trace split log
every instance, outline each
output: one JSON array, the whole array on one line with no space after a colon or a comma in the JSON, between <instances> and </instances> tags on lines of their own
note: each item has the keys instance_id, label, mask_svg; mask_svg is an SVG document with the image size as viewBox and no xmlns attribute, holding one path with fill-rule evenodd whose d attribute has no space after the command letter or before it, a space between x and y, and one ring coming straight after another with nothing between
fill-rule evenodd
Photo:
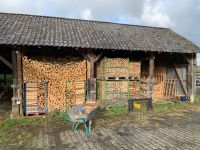
<instances>
[{"instance_id":1,"label":"split log","mask_svg":"<svg viewBox=\"0 0 200 150\"><path fill-rule=\"evenodd\" d=\"M80 81L86 80L86 60L84 60L80 58L75 58L71 57L67 58L54 58L42 57L38 58L34 57L29 58L25 56L24 58L23 56L23 73L24 81L27 82L49 82L48 87L48 107L49 111L51 111L57 109L59 110L66 111L66 106L70 107L75 104L76 99L73 95L71 100L67 100L66 93L66 81L69 80L71 81L76 80ZM71 95L75 94L73 90L74 89L73 84L70 90L70 95ZM42 100L40 100L41 102L41 106L43 105Z\"/></svg>"}]
</instances>

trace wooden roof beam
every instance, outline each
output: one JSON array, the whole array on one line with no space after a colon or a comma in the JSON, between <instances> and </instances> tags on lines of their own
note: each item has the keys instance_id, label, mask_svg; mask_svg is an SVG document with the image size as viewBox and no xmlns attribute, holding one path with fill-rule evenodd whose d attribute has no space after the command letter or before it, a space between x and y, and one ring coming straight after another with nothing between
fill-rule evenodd
<instances>
[{"instance_id":1,"label":"wooden roof beam","mask_svg":"<svg viewBox=\"0 0 200 150\"><path fill-rule=\"evenodd\" d=\"M13 68L12 64L6 59L4 57L0 55L0 61L1 61L12 70Z\"/></svg>"}]
</instances>

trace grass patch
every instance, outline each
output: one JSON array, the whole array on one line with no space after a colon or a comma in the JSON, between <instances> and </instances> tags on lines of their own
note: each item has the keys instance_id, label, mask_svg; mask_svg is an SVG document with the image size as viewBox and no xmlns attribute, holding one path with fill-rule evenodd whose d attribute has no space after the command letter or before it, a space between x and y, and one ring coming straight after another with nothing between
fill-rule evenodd
<instances>
[{"instance_id":1,"label":"grass patch","mask_svg":"<svg viewBox=\"0 0 200 150\"><path fill-rule=\"evenodd\" d=\"M190 105L189 103L181 102L176 102L174 103L154 103L153 106L154 111L159 111L174 110L180 108L184 108Z\"/></svg>"},{"instance_id":2,"label":"grass patch","mask_svg":"<svg viewBox=\"0 0 200 150\"><path fill-rule=\"evenodd\" d=\"M21 131L18 129L23 129L21 128L28 126L26 125L32 126L36 126L40 124L41 124L47 120L51 119L51 117L47 116L49 117L44 116L44 117L33 118L29 118L21 117L13 119L8 118L0 122L0 143L2 143L6 141L9 141L9 138L13 136L15 134L17 134L17 136L16 138L20 140L26 140L31 138L32 136L33 135L29 132L24 130L25 131Z\"/></svg>"},{"instance_id":3,"label":"grass patch","mask_svg":"<svg viewBox=\"0 0 200 150\"><path fill-rule=\"evenodd\" d=\"M115 105L109 109L98 109L96 115L99 116L118 116L123 114L126 113L128 108L126 107L128 106L122 105Z\"/></svg>"},{"instance_id":4,"label":"grass patch","mask_svg":"<svg viewBox=\"0 0 200 150\"><path fill-rule=\"evenodd\" d=\"M195 103L200 104L200 94L196 94L195 97Z\"/></svg>"},{"instance_id":5,"label":"grass patch","mask_svg":"<svg viewBox=\"0 0 200 150\"><path fill-rule=\"evenodd\" d=\"M196 70L196 72L200 72L200 67L197 67Z\"/></svg>"}]
</instances>

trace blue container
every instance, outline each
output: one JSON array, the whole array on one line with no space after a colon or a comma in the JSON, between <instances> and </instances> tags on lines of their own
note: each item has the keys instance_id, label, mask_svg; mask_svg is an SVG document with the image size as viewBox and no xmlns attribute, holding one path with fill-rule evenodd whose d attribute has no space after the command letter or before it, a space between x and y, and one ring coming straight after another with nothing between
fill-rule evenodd
<instances>
[{"instance_id":1,"label":"blue container","mask_svg":"<svg viewBox=\"0 0 200 150\"><path fill-rule=\"evenodd\" d=\"M181 96L181 101L186 102L187 100L187 96Z\"/></svg>"}]
</instances>

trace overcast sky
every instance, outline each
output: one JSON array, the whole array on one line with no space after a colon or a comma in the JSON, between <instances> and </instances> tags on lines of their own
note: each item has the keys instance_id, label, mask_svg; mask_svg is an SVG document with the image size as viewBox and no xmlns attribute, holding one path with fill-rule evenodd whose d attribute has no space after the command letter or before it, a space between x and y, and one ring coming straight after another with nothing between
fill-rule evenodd
<instances>
[{"instance_id":1,"label":"overcast sky","mask_svg":"<svg viewBox=\"0 0 200 150\"><path fill-rule=\"evenodd\" d=\"M107 21L119 23L133 24L166 27L172 28L175 31L191 40L200 47L200 0L0 0L0 12L24 13L28 14L41 15L53 16L73 18L94 20ZM198 63L200 66L200 56L198 59Z\"/></svg>"}]
</instances>

